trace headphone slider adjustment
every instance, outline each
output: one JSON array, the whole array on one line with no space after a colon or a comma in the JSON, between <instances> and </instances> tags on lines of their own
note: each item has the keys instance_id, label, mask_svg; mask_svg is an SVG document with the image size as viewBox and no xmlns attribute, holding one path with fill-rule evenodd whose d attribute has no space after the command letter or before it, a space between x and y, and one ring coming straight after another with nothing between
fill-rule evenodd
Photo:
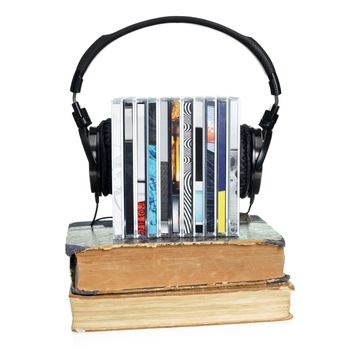
<instances>
[{"instance_id":1,"label":"headphone slider adjustment","mask_svg":"<svg viewBox=\"0 0 350 350\"><path fill-rule=\"evenodd\" d=\"M279 106L275 104L274 104L271 109L272 110L265 110L264 114L262 118L259 123L259 125L262 129L267 130L272 130L278 118L278 114L277 113L279 109Z\"/></svg>"},{"instance_id":2,"label":"headphone slider adjustment","mask_svg":"<svg viewBox=\"0 0 350 350\"><path fill-rule=\"evenodd\" d=\"M78 102L74 102L72 105L74 111L72 114L78 128L79 129L86 128L90 125L92 124L91 120L86 109L85 108L81 108Z\"/></svg>"}]
</instances>

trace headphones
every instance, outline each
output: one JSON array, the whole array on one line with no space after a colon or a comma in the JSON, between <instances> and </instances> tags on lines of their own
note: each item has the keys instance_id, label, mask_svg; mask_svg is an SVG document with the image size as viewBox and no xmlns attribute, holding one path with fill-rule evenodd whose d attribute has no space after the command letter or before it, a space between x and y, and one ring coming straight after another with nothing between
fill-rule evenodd
<instances>
[{"instance_id":1,"label":"headphones","mask_svg":"<svg viewBox=\"0 0 350 350\"><path fill-rule=\"evenodd\" d=\"M203 26L219 31L235 39L248 48L261 64L269 80L270 91L276 100L270 110L265 110L259 124L260 128L254 128L245 124L240 127L241 138L240 145L240 198L250 197L249 211L255 197L259 192L261 181L263 164L272 139L272 130L278 118L278 97L281 93L278 77L272 62L262 47L253 39L243 35L229 28L214 22L199 18L182 16L167 16L148 20L131 25L111 34L101 36L88 48L80 60L77 67L72 80L70 90L73 94L73 116L76 123L84 150L89 163L90 183L91 190L95 195L97 205L100 197L98 196L112 194L111 147L111 118L104 120L96 127L89 127L92 123L86 109L81 107L76 99L76 94L80 93L83 81L83 77L90 64L100 51L115 40L137 30L156 25L168 23L185 23Z\"/></svg>"}]
</instances>

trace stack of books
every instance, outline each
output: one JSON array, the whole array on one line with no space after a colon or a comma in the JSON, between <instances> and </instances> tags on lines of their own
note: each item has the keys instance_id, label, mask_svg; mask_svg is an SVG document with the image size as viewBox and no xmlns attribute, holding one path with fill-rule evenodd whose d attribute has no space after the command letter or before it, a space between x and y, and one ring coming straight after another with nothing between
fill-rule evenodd
<instances>
[{"instance_id":1,"label":"stack of books","mask_svg":"<svg viewBox=\"0 0 350 350\"><path fill-rule=\"evenodd\" d=\"M200 236L189 239L185 237L174 240L170 238L119 240L114 237L112 221L98 221L92 230L89 222L80 222L69 225L66 243L66 253L70 258L71 280L70 300L73 318L72 327L73 331L88 331L218 324L286 320L291 318L290 309L290 295L293 287L284 271L284 238L257 216L247 216L241 220L239 237L210 237Z\"/></svg>"}]
</instances>

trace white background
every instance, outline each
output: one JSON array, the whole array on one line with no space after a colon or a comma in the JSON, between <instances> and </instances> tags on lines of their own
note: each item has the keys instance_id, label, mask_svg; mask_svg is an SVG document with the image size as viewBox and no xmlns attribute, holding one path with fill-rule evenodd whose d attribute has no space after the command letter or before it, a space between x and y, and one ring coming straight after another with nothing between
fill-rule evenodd
<instances>
[{"instance_id":1,"label":"white background","mask_svg":"<svg viewBox=\"0 0 350 350\"><path fill-rule=\"evenodd\" d=\"M1 164L1 276L0 343L2 349L26 347L40 349L96 349L143 348L161 349L217 348L222 347L275 349L322 348L349 349L349 243L349 106L349 10L347 1L201 1L181 0L175 1L18 1L12 0L0 4L1 62L0 66ZM282 87L280 117L265 165L262 189L251 212L260 215L284 236L287 242L285 271L297 288L292 297L293 320L288 322L75 334L70 331L71 316L68 299L69 281L68 257L63 253L68 222L91 219L94 208L93 196L89 192L88 167L71 114L70 80L81 55L96 38L138 21L164 15L192 15L216 21L255 38L266 50L274 62ZM175 24L156 27L135 33L107 48L93 63L86 75L80 100L96 124L110 115L110 99L121 96L214 95L238 95L242 101L242 120L256 127L263 112L272 102L265 75L254 57L240 44L221 34L195 26ZM110 214L111 199L102 199L101 216Z\"/></svg>"}]
</instances>

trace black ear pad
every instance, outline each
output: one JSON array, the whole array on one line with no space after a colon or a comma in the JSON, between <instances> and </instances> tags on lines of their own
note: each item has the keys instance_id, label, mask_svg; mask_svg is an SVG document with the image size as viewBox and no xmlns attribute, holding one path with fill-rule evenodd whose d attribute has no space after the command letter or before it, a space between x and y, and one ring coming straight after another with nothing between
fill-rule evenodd
<instances>
[{"instance_id":1,"label":"black ear pad","mask_svg":"<svg viewBox=\"0 0 350 350\"><path fill-rule=\"evenodd\" d=\"M240 126L240 148L241 146L240 155L240 198L246 198L249 194L251 178L252 170L252 128L245 124Z\"/></svg>"},{"instance_id":2,"label":"black ear pad","mask_svg":"<svg viewBox=\"0 0 350 350\"><path fill-rule=\"evenodd\" d=\"M111 154L111 119L109 118L100 123L98 127L97 136L97 149L96 160L98 172L99 192L105 196L112 193L112 187Z\"/></svg>"},{"instance_id":3,"label":"black ear pad","mask_svg":"<svg viewBox=\"0 0 350 350\"><path fill-rule=\"evenodd\" d=\"M99 191L100 186L99 181L99 170L97 162L98 146L97 142L98 128L94 127L90 127L88 131L88 138L89 146L94 162L89 162L89 172L90 184L91 192L100 195L100 189Z\"/></svg>"},{"instance_id":4,"label":"black ear pad","mask_svg":"<svg viewBox=\"0 0 350 350\"><path fill-rule=\"evenodd\" d=\"M105 121L104 130L104 141L106 156L106 164L107 168L106 175L106 190L104 194L105 196L109 194L112 194L112 146L111 125L111 118L109 118Z\"/></svg>"},{"instance_id":5,"label":"black ear pad","mask_svg":"<svg viewBox=\"0 0 350 350\"><path fill-rule=\"evenodd\" d=\"M251 128L252 142L252 167L251 178L250 182L249 195L250 197L254 196L259 193L261 183L262 173L262 166L259 170L256 166L258 157L261 151L263 144L263 136L262 131L261 129L257 129Z\"/></svg>"}]
</instances>

